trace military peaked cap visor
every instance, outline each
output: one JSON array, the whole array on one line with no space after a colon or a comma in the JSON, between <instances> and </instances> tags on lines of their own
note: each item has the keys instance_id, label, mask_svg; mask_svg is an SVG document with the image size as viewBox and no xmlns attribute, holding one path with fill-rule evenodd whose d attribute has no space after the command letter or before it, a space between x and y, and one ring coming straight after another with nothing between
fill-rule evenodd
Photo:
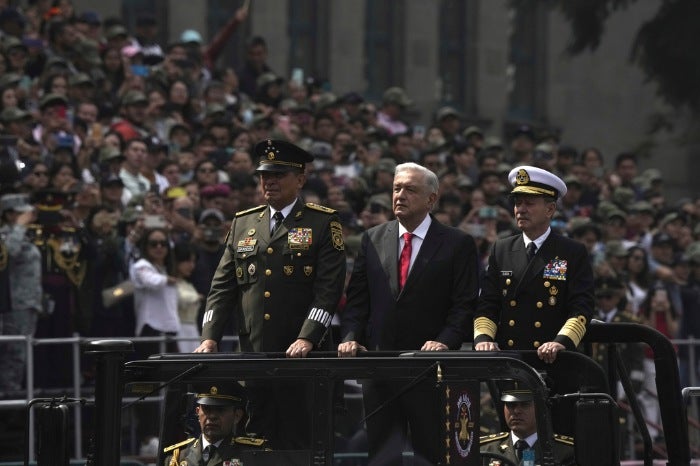
<instances>
[{"instance_id":1,"label":"military peaked cap visor","mask_svg":"<svg viewBox=\"0 0 700 466\"><path fill-rule=\"evenodd\" d=\"M256 171L261 172L267 171L272 172L281 172L298 171L303 172L305 168L305 164L313 161L314 159L310 153L291 143L286 141L268 139L257 143L254 149L254 152L259 161Z\"/></svg>"}]
</instances>

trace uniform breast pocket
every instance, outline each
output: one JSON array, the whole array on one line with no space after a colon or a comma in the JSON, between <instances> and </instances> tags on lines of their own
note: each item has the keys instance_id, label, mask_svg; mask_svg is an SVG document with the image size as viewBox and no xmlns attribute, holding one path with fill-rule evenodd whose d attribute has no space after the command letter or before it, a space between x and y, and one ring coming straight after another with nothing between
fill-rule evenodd
<instances>
[{"instance_id":1,"label":"uniform breast pocket","mask_svg":"<svg viewBox=\"0 0 700 466\"><path fill-rule=\"evenodd\" d=\"M305 249L297 250L287 247L284 249L284 259L283 272L285 276L294 281L311 281L315 277L316 271L315 256L310 249Z\"/></svg>"},{"instance_id":2,"label":"uniform breast pocket","mask_svg":"<svg viewBox=\"0 0 700 466\"><path fill-rule=\"evenodd\" d=\"M257 282L259 273L258 266L259 259L258 250L258 245L247 248L243 248L239 247L234 256L235 258L235 272L238 284L251 284Z\"/></svg>"}]
</instances>

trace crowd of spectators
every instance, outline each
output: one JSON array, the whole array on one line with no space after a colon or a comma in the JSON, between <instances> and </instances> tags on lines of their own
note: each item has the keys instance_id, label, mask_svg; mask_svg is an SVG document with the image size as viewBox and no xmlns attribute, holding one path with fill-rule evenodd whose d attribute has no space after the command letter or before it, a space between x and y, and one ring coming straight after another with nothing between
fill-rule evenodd
<instances>
[{"instance_id":1,"label":"crowd of spectators","mask_svg":"<svg viewBox=\"0 0 700 466\"><path fill-rule=\"evenodd\" d=\"M138 17L132 32L117 18L102 18L93 11L75 12L69 0L58 0L44 9L39 1L24 12L10 6L0 11L0 122L4 136L2 194L25 194L35 207L34 217L20 225L41 253L43 298L34 334L38 339L79 335L84 337L182 335L196 339L205 295L222 251L227 225L235 213L262 204L251 146L267 138L285 139L306 148L314 157L303 192L304 200L325 205L340 212L350 264L362 231L392 218L391 188L395 165L410 161L422 164L439 175L440 189L435 219L466 231L476 239L483 269L495 238L515 232L506 175L516 164L534 165L554 172L567 183L568 192L560 201L553 228L586 244L597 278L613 277L623 283L625 296L618 307L674 339L700 335L700 196L670 202L665 196L663 173L656 169L642 170L634 153L611 156L594 147L575 148L561 142L557 134L522 125L504 140L466 122L463 114L451 107L438 108L430 126L410 125L411 97L400 86L386 89L380 102L367 101L358 91L336 96L328 84L295 71L288 80L267 65L267 45L263 37L248 37L245 64L239 69L217 65L222 48L248 14L244 8L237 10L209 44L195 30L184 31L177 42L157 44L157 18ZM37 351L36 383L39 387L70 386L70 354L50 346ZM687 346L680 349L686 385L689 375ZM189 351L195 341L183 341L178 348ZM6 160L18 169L13 179Z\"/></svg>"}]
</instances>

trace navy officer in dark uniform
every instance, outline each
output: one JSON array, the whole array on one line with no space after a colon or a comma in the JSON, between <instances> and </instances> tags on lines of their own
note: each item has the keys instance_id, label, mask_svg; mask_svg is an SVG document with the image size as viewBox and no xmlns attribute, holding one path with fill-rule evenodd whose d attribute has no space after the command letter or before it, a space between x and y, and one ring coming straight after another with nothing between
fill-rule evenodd
<instances>
[{"instance_id":1,"label":"navy officer in dark uniform","mask_svg":"<svg viewBox=\"0 0 700 466\"><path fill-rule=\"evenodd\" d=\"M259 450L265 448L265 439L245 436L242 427L245 417L246 398L244 388L236 383L222 383L199 387L197 394L197 404L195 411L201 430L201 435L165 448L163 452L167 454L165 466L220 466L226 462L234 465L236 459L240 459L242 453L249 450Z\"/></svg>"},{"instance_id":2,"label":"navy officer in dark uniform","mask_svg":"<svg viewBox=\"0 0 700 466\"><path fill-rule=\"evenodd\" d=\"M559 351L576 349L583 337L594 310L594 277L585 246L553 231L549 225L556 210L556 200L567 192L566 184L552 173L536 167L520 166L510 171L508 179L513 187L511 192L516 222L522 233L496 241L492 249L474 321L474 345L476 350L491 351L500 349L535 350L544 362L552 363Z\"/></svg>"},{"instance_id":3,"label":"navy officer in dark uniform","mask_svg":"<svg viewBox=\"0 0 700 466\"><path fill-rule=\"evenodd\" d=\"M258 171L266 204L236 214L227 237L224 252L213 279L203 318L202 342L195 352L216 352L229 317L236 318L241 352L285 352L287 357L305 357L311 350L322 347L344 286L346 263L341 224L334 210L314 204L301 202L299 194L306 180L304 165L314 159L309 153L291 143L278 140L264 140L255 146L254 151L259 160ZM308 411L303 404L308 395L301 384L267 381L251 391L251 420L248 429L268 437L274 449L298 449L308 447L309 430Z\"/></svg>"}]
</instances>

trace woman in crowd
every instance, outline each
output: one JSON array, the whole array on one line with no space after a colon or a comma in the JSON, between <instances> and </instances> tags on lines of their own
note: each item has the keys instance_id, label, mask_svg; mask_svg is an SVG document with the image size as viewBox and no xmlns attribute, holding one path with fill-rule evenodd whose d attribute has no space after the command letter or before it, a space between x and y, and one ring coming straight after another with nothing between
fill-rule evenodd
<instances>
[{"instance_id":1,"label":"woman in crowd","mask_svg":"<svg viewBox=\"0 0 700 466\"><path fill-rule=\"evenodd\" d=\"M626 294L628 306L628 311L635 316L639 314L641 305L645 301L651 282L651 278L646 250L640 246L632 246L628 251L625 268L626 274L625 279L626 283Z\"/></svg>"},{"instance_id":2,"label":"woman in crowd","mask_svg":"<svg viewBox=\"0 0 700 466\"><path fill-rule=\"evenodd\" d=\"M197 323L197 317L200 305L203 298L197 291L190 280L190 277L194 269L196 258L196 253L193 244L189 242L180 242L175 245L174 251L178 313L181 324L180 337L192 337L197 339L191 340L182 340L178 341L179 351L183 353L189 353L194 351L199 345L199 333Z\"/></svg>"},{"instance_id":3,"label":"woman in crowd","mask_svg":"<svg viewBox=\"0 0 700 466\"><path fill-rule=\"evenodd\" d=\"M166 229L162 228L155 228L146 231L139 243L141 258L130 267L130 278L134 285L134 300L136 319L136 325L135 334L142 337L151 336L175 336L180 332L181 326L177 310L177 291L175 286L176 280L170 252L171 248ZM142 358L152 354L162 352L158 342L152 343L140 344ZM174 342L167 342L165 348L166 352L177 352L177 346Z\"/></svg>"}]
</instances>

